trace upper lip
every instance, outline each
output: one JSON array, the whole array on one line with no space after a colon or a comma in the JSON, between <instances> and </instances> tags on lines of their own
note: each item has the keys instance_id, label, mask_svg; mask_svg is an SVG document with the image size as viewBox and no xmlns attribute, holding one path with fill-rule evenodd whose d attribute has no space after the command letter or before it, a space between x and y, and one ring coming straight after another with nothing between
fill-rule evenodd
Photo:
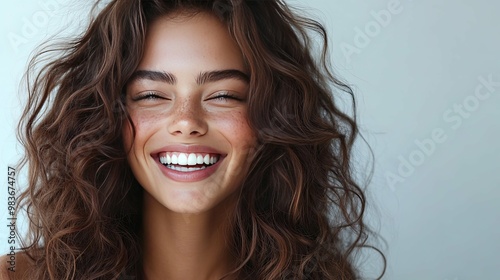
<instances>
[{"instance_id":1,"label":"upper lip","mask_svg":"<svg viewBox=\"0 0 500 280\"><path fill-rule=\"evenodd\" d=\"M154 156L160 154L158 153L167 152L171 152L192 153L199 153L218 154L225 155L224 153L212 147L201 145L184 145L180 144L178 145L169 145L158 149L152 152L153 157Z\"/></svg>"}]
</instances>

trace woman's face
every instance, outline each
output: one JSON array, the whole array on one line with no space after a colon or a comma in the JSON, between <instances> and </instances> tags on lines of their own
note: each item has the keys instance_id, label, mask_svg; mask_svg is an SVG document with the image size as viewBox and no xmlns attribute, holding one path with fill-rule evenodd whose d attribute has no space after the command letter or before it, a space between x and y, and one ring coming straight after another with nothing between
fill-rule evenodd
<instances>
[{"instance_id":1,"label":"woman's face","mask_svg":"<svg viewBox=\"0 0 500 280\"><path fill-rule=\"evenodd\" d=\"M215 16L205 13L200 13L194 16L177 15L158 19L149 26L144 55L135 73L128 83L126 91L126 106L135 127L135 140L128 122L124 130L125 149L129 150L128 161L135 176L149 196L170 210L181 213L199 213L207 211L229 198L240 187L248 169L256 139L247 121L248 75L241 52L223 24Z\"/></svg>"}]
</instances>

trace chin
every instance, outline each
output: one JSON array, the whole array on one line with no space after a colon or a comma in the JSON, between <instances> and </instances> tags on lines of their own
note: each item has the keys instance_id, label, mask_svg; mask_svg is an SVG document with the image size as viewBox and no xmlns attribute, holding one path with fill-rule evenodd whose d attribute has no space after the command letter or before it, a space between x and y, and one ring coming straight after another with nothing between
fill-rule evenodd
<instances>
[{"instance_id":1,"label":"chin","mask_svg":"<svg viewBox=\"0 0 500 280\"><path fill-rule=\"evenodd\" d=\"M235 190L227 194L216 194L213 192L207 191L207 187L203 190L172 190L166 193L164 193L156 200L165 208L173 212L181 214L198 214L207 213L213 211L217 212L221 210L226 211L233 205L236 200ZM149 195L153 198L155 196Z\"/></svg>"}]
</instances>

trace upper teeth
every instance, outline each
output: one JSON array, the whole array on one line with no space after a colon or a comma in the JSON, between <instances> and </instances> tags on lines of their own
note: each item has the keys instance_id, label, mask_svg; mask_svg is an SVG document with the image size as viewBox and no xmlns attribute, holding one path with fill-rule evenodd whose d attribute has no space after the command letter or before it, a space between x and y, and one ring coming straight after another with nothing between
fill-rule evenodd
<instances>
[{"instance_id":1,"label":"upper teeth","mask_svg":"<svg viewBox=\"0 0 500 280\"><path fill-rule=\"evenodd\" d=\"M220 156L216 155L206 154L188 153L170 152L162 153L159 157L160 163L165 164L189 165L204 164L213 164L217 162Z\"/></svg>"}]
</instances>

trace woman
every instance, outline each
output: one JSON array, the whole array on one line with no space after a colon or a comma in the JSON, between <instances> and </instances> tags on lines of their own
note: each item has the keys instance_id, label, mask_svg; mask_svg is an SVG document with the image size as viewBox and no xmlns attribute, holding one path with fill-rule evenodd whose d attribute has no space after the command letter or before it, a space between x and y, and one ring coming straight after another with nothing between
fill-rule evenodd
<instances>
[{"instance_id":1,"label":"woman","mask_svg":"<svg viewBox=\"0 0 500 280\"><path fill-rule=\"evenodd\" d=\"M30 234L18 272L10 273L10 278L29 279L359 279L359 268L355 267L354 251L365 244L369 233L363 222L365 200L363 192L353 178L350 154L357 132L356 120L341 112L335 104L332 90L339 88L352 95L350 88L333 77L326 66L326 33L318 22L296 15L283 1L209 0L122 0L110 2L91 23L85 35L57 50L59 56L34 76L28 75L30 96L20 127L28 165L29 186L22 196L30 219ZM318 60L309 52L313 44L307 34L310 29L323 37L323 54ZM43 54L30 64L29 69L35 69Z\"/></svg>"}]
</instances>

